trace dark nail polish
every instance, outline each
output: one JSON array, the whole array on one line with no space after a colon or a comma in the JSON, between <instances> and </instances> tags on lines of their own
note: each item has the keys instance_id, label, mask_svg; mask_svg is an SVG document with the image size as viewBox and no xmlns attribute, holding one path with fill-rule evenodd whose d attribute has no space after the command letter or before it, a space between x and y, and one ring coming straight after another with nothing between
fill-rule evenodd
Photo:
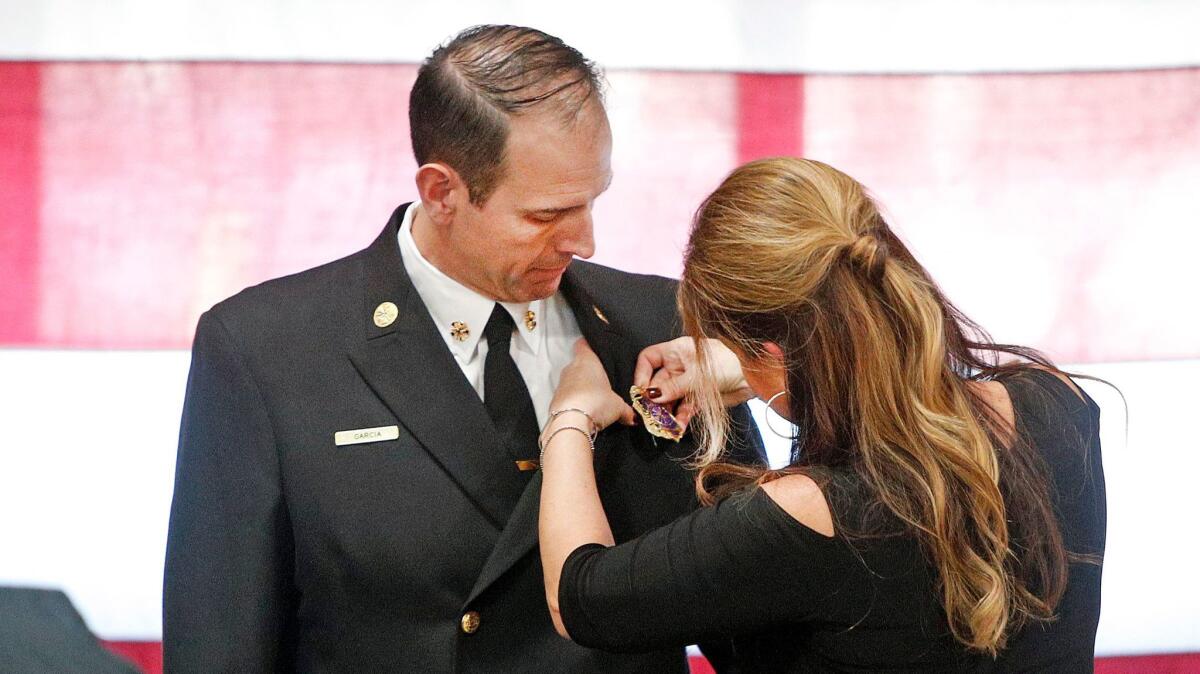
<instances>
[{"instance_id":1,"label":"dark nail polish","mask_svg":"<svg viewBox=\"0 0 1200 674\"><path fill-rule=\"evenodd\" d=\"M655 387L651 387L646 389L646 393L651 399L655 399L659 398L662 394L661 390Z\"/></svg>"}]
</instances>

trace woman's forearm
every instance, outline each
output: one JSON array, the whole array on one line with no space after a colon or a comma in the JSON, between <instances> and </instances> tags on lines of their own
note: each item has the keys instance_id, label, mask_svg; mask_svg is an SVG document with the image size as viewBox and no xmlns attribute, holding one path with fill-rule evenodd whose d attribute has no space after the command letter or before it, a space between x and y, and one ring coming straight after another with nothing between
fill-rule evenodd
<instances>
[{"instance_id":1,"label":"woman's forearm","mask_svg":"<svg viewBox=\"0 0 1200 674\"><path fill-rule=\"evenodd\" d=\"M540 547L547 601L556 630L565 637L569 637L562 623L558 599L559 584L564 563L569 555L582 544L597 543L610 546L614 543L610 527L602 507L596 486L592 452L586 434L572 430L566 430L556 434L549 440L542 457L543 482L541 487L539 525ZM548 439L557 429L575 425L570 423L552 423L544 435Z\"/></svg>"}]
</instances>

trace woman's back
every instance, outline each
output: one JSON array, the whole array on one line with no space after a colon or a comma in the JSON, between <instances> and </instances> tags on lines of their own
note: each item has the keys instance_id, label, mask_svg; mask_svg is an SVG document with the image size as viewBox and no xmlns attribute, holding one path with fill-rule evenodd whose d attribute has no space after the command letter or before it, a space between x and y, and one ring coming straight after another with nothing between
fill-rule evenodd
<instances>
[{"instance_id":1,"label":"woman's back","mask_svg":"<svg viewBox=\"0 0 1200 674\"><path fill-rule=\"evenodd\" d=\"M831 596L827 621L811 629L806 639L813 655L832 668L946 667L982 671L1090 671L1100 604L1100 565L1085 563L1071 564L1066 590L1056 612L1060 619L1050 623L1031 622L1012 636L999 658L968 654L951 638L936 591L936 574L913 537L900 533L904 527L879 506L869 512L862 506L869 500L856 477L849 470L833 475L826 491L841 523L884 537L862 539L832 554L828 580L831 584L850 567L855 568L853 580L842 580L843 591ZM1045 370L1030 368L1001 379L994 406L1011 405L1011 422L1016 424L1013 441L1029 443L1049 474L1053 502L1067 551L1100 556L1104 553L1105 493L1098 434L1098 408L1055 375ZM1014 540L1021 540L1020 531L1011 531Z\"/></svg>"},{"instance_id":2,"label":"woman's back","mask_svg":"<svg viewBox=\"0 0 1200 674\"><path fill-rule=\"evenodd\" d=\"M998 658L969 653L951 635L937 589L936 572L917 540L880 506L871 507L860 481L848 470L831 472L824 494L838 526L861 534L848 543L842 536L828 537L797 521L760 488L743 492L628 546L580 548L565 565L561 599L564 619L573 638L583 644L628 651L692 640L713 642L731 638L727 656L719 649L706 649L721 671L906 670L914 669L1091 671L1094 639L1099 613L1100 565L1071 562L1066 590L1057 608L1058 620L1048 623L1031 622L1012 636ZM1098 432L1098 407L1050 372L1029 368L1001 379L1012 401L1018 437L1029 443L1045 464L1065 546L1069 552L1100 556L1104 550L1105 498Z\"/></svg>"},{"instance_id":3,"label":"woman's back","mask_svg":"<svg viewBox=\"0 0 1200 674\"><path fill-rule=\"evenodd\" d=\"M1097 562L1103 558L1106 533L1106 494L1099 435L1099 408L1089 396L1082 397L1052 374L1035 368L1008 378L1005 383L1014 402L1019 433L1030 440L1048 467L1055 511L1058 515L1064 546L1069 553L1091 556ZM1057 609L1058 620L1050 623L1031 623L1011 640L1005 655L1000 660L1000 671L1020 669L1092 671L1096 630L1099 618L1102 565L1097 563L1078 561L1070 563L1067 587Z\"/></svg>"}]
</instances>

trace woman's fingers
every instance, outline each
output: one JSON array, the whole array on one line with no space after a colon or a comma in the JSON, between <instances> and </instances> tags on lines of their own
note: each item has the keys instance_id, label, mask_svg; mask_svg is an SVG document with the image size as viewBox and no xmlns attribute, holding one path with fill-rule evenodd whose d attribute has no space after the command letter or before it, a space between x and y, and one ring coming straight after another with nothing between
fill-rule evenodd
<instances>
[{"instance_id":1,"label":"woman's fingers","mask_svg":"<svg viewBox=\"0 0 1200 674\"><path fill-rule=\"evenodd\" d=\"M643 387L648 385L655 371L663 367L665 363L667 344L656 344L644 349L639 355L635 368L633 380L633 384Z\"/></svg>"},{"instance_id":2,"label":"woman's fingers","mask_svg":"<svg viewBox=\"0 0 1200 674\"><path fill-rule=\"evenodd\" d=\"M685 397L689 392L690 382L693 377L688 373L674 375L664 370L659 369L649 381L649 388L658 389L659 396L650 395L651 399L661 404L667 404Z\"/></svg>"},{"instance_id":3,"label":"woman's fingers","mask_svg":"<svg viewBox=\"0 0 1200 674\"><path fill-rule=\"evenodd\" d=\"M666 370L674 374L680 374L689 371L695 363L695 348L694 341L689 337L682 337L669 341L649 346L640 353L634 371L634 384L644 388L652 379L657 371Z\"/></svg>"},{"instance_id":4,"label":"woman's fingers","mask_svg":"<svg viewBox=\"0 0 1200 674\"><path fill-rule=\"evenodd\" d=\"M639 354L634 373L634 384L645 389L648 397L655 402L670 407L677 419L685 426L695 413L693 405L683 402L691 390L695 376L692 371L695 364L694 342L687 337L649 346ZM581 389L586 387L597 393L602 386L611 396L608 403L601 404L607 412L603 414L607 421L616 421L626 425L637 425L638 415L618 394L607 390L608 382L598 358L584 340L580 339L574 345L575 359L571 367L576 371L567 379L575 393L587 393ZM562 394L567 380L559 385Z\"/></svg>"}]
</instances>

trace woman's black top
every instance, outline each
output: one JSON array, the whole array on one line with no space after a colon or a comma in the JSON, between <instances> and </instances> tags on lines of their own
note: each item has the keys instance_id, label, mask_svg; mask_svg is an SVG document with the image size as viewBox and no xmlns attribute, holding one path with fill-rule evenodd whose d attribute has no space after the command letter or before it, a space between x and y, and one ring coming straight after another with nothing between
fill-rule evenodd
<instances>
[{"instance_id":1,"label":"woman's black top","mask_svg":"<svg viewBox=\"0 0 1200 674\"><path fill-rule=\"evenodd\" d=\"M936 588L936 573L914 536L906 534L846 540L840 536L827 537L798 522L759 489L746 490L630 542L609 548L595 544L582 546L567 558L560 581L560 607L567 632L581 645L617 651L636 651L697 643L722 643L727 654L713 663L722 671L737 672L948 669L958 671L1091 671L1100 603L1101 566L1089 563L1070 563L1067 587L1053 622L1031 622L1010 637L1007 648L996 658L968 651L951 636ZM1012 399L1018 431L1044 459L1066 549L1074 553L1102 555L1105 543L1105 491L1098 434L1099 408L1049 372L1031 368L1002 379ZM829 499L837 523L861 516L867 499Z\"/></svg>"}]
</instances>

